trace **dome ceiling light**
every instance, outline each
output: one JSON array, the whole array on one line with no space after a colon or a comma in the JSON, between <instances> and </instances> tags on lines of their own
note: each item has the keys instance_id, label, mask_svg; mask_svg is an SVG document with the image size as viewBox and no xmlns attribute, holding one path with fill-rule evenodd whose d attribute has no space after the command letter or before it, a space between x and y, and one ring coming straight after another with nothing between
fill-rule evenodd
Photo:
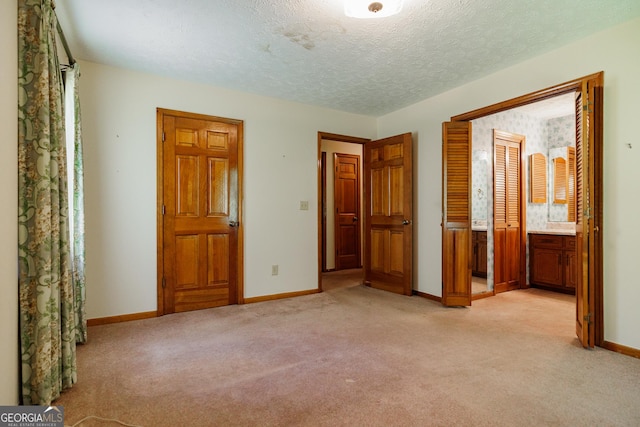
<instances>
[{"instance_id":1,"label":"dome ceiling light","mask_svg":"<svg viewBox=\"0 0 640 427\"><path fill-rule=\"evenodd\" d=\"M400 12L402 8L402 0L383 0L379 1L363 0L345 0L344 7L346 17L347 16L357 18L381 18L394 15Z\"/></svg>"}]
</instances>

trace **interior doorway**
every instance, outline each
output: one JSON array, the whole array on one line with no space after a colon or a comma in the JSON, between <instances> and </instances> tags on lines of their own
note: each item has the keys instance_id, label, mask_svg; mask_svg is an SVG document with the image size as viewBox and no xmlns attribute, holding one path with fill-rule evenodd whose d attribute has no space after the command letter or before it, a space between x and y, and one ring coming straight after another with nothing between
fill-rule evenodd
<instances>
[{"instance_id":1,"label":"interior doorway","mask_svg":"<svg viewBox=\"0 0 640 427\"><path fill-rule=\"evenodd\" d=\"M443 123L443 276L442 303L447 306L471 304L470 250L471 246L471 121L476 119L565 94L575 94L576 130L576 206L575 247L570 249L580 261L576 269L576 334L581 344L586 347L603 344L602 233L602 201L603 73L600 72L516 98L453 117L450 122Z\"/></svg>"},{"instance_id":2,"label":"interior doorway","mask_svg":"<svg viewBox=\"0 0 640 427\"><path fill-rule=\"evenodd\" d=\"M333 155L333 210L334 226L335 270L340 270L362 268L361 252L362 242L361 222L360 218L362 194L361 179L361 154L335 153ZM330 187L330 183L325 181L324 186Z\"/></svg>"},{"instance_id":3,"label":"interior doorway","mask_svg":"<svg viewBox=\"0 0 640 427\"><path fill-rule=\"evenodd\" d=\"M360 213L363 209L362 160L364 144L370 139L318 132L318 147L319 169L318 175L319 213L320 224L319 231L319 290L323 290L323 275L330 274L335 271L349 270L351 277L354 273L362 276L363 230L363 223ZM345 174L336 173L336 167L343 163L345 164ZM345 202L345 195L349 200Z\"/></svg>"},{"instance_id":4,"label":"interior doorway","mask_svg":"<svg viewBox=\"0 0 640 427\"><path fill-rule=\"evenodd\" d=\"M527 236L529 232L540 233L547 229L554 233L566 232L571 235L575 230L575 167L576 119L574 94L569 93L472 120L472 182L471 186L472 256L472 300L494 295L504 289L504 285L495 287L494 283L503 283L496 273L495 263L503 262L504 252L493 249L497 243L494 232L496 211L495 206L494 166L496 154L492 142L498 129L519 133L527 140L520 157L521 168L521 181L525 184L521 190L521 225L526 229L520 251L524 265L521 269L524 275L520 279L521 288L526 288L530 283L530 254ZM559 181L566 184L567 197L561 201L552 195ZM558 173L553 169L561 160L566 162L566 179L558 180ZM546 288L567 293L575 293L575 288L562 287ZM539 184L533 189L528 181L533 179L534 171ZM506 213L503 208L499 216L504 219ZM503 220L502 229L510 229ZM504 194L501 203L507 200Z\"/></svg>"}]
</instances>

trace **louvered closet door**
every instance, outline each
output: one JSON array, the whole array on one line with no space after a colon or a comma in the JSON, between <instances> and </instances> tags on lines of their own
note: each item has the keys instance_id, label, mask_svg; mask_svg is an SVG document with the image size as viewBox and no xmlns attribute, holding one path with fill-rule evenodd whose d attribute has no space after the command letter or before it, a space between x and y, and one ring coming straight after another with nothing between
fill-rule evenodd
<instances>
[{"instance_id":1,"label":"louvered closet door","mask_svg":"<svg viewBox=\"0 0 640 427\"><path fill-rule=\"evenodd\" d=\"M521 224L522 212L522 181L521 148L525 141L525 136L494 130L494 288L495 292L503 292L509 290L518 289L520 285L522 266L521 258L522 250Z\"/></svg>"},{"instance_id":2,"label":"louvered closet door","mask_svg":"<svg viewBox=\"0 0 640 427\"><path fill-rule=\"evenodd\" d=\"M596 185L596 175L602 176L602 135L603 83L601 75L584 83L582 89L577 95L576 101L576 254L578 261L576 280L576 333L583 347L594 347L597 340L599 344L603 338L595 336L594 317L603 317L602 308L595 305L596 282L602 283L602 262L596 262L602 259L602 237L601 233L602 221L602 212L598 210L602 205L602 187Z\"/></svg>"},{"instance_id":3,"label":"louvered closet door","mask_svg":"<svg viewBox=\"0 0 640 427\"><path fill-rule=\"evenodd\" d=\"M471 306L471 200L470 196L471 180L471 122L444 122L443 127L443 206L442 238L442 304L446 306Z\"/></svg>"}]
</instances>

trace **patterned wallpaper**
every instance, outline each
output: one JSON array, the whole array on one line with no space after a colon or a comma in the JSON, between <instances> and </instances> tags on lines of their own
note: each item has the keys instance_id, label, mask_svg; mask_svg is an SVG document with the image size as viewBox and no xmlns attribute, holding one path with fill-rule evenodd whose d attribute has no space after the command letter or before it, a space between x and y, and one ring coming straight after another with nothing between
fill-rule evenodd
<instances>
[{"instance_id":1,"label":"patterned wallpaper","mask_svg":"<svg viewBox=\"0 0 640 427\"><path fill-rule=\"evenodd\" d=\"M525 136L525 151L526 159L531 153L541 152L547 156L549 166L549 148L565 147L571 143L575 144L575 115L547 120L540 119L515 110L510 110L472 121L472 142L473 146L472 167L472 219L475 224L486 222L488 232L487 237L488 251L487 282L490 290L493 289L493 265L494 261L493 240L493 191L492 187L493 179L493 129L519 134ZM529 166L527 161L526 180L527 213L526 224L528 230L539 230L546 229L551 209L554 213L554 217L560 217L563 213L557 213L558 206L552 208L553 203L541 204L533 204L529 202ZM486 179L482 179L482 174L486 172ZM528 241L526 255L528 260ZM529 276L527 263L527 282ZM548 193L547 200L552 202ZM548 171L548 178L553 175Z\"/></svg>"}]
</instances>

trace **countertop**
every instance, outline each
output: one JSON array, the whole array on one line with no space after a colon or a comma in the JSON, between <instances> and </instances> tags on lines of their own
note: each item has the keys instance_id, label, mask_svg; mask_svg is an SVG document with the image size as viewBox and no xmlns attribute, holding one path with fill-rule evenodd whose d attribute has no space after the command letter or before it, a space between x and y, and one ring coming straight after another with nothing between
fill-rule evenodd
<instances>
[{"instance_id":1,"label":"countertop","mask_svg":"<svg viewBox=\"0 0 640 427\"><path fill-rule=\"evenodd\" d=\"M529 234L540 234L559 235L575 235L575 230L552 229L545 229L543 230L527 230L528 235Z\"/></svg>"}]
</instances>

